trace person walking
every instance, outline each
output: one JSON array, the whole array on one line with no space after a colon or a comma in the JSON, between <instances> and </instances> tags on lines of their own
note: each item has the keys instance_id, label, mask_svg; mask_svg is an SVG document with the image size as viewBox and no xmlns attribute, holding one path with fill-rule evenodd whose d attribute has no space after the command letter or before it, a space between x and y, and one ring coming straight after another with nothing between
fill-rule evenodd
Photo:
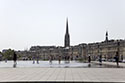
<instances>
[{"instance_id":1,"label":"person walking","mask_svg":"<svg viewBox=\"0 0 125 83\"><path fill-rule=\"evenodd\" d=\"M102 55L99 55L99 60L101 66L102 64Z\"/></svg>"},{"instance_id":2,"label":"person walking","mask_svg":"<svg viewBox=\"0 0 125 83\"><path fill-rule=\"evenodd\" d=\"M13 55L13 59L14 63L13 67L15 68L17 64L16 60L17 62L17 55L14 51Z\"/></svg>"},{"instance_id":3,"label":"person walking","mask_svg":"<svg viewBox=\"0 0 125 83\"><path fill-rule=\"evenodd\" d=\"M50 55L50 60L49 58L50 64L52 64L53 57L54 56Z\"/></svg>"},{"instance_id":4,"label":"person walking","mask_svg":"<svg viewBox=\"0 0 125 83\"><path fill-rule=\"evenodd\" d=\"M33 64L35 64L35 56L33 56Z\"/></svg>"},{"instance_id":5,"label":"person walking","mask_svg":"<svg viewBox=\"0 0 125 83\"><path fill-rule=\"evenodd\" d=\"M58 61L59 59L59 65L61 61L61 56L59 55Z\"/></svg>"},{"instance_id":6,"label":"person walking","mask_svg":"<svg viewBox=\"0 0 125 83\"><path fill-rule=\"evenodd\" d=\"M91 61L91 56L89 54L88 59L89 64Z\"/></svg>"},{"instance_id":7,"label":"person walking","mask_svg":"<svg viewBox=\"0 0 125 83\"><path fill-rule=\"evenodd\" d=\"M115 57L117 66L119 66L119 56L118 52L116 52L116 56Z\"/></svg>"}]
</instances>

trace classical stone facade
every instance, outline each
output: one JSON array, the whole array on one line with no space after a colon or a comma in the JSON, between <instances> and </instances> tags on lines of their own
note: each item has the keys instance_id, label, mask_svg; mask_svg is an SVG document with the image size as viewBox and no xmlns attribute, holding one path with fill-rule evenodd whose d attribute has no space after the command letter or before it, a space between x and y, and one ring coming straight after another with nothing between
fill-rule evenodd
<instances>
[{"instance_id":1,"label":"classical stone facade","mask_svg":"<svg viewBox=\"0 0 125 83\"><path fill-rule=\"evenodd\" d=\"M98 60L98 56L101 55L102 55L102 58L106 60L110 60L114 58L116 54L117 51L119 51L119 55L120 61L123 57L125 60L125 40L108 40L108 42L104 41L95 43L84 44L86 43L73 46L70 46L68 49L64 47L58 46L59 47L53 46L33 46L29 49L31 50L25 51L18 51L18 54L22 55L23 59L25 57L27 59L32 59L33 56L37 56L35 57L39 56L39 59L46 60L48 60L51 54L53 57L53 59L57 60L59 56L62 56L62 59L65 59L65 56L70 56L70 59L82 59L80 58L87 60L88 55L91 55L93 61L94 60Z\"/></svg>"},{"instance_id":2,"label":"classical stone facade","mask_svg":"<svg viewBox=\"0 0 125 83\"><path fill-rule=\"evenodd\" d=\"M101 56L102 54L102 58L104 58L106 60L110 60L114 58L116 54L116 52L119 52L119 56L120 60L123 58L125 58L125 40L109 40L108 42L104 41L105 42L95 43L88 44L87 49L86 47L87 54L90 54L93 58L93 60L96 60L100 54Z\"/></svg>"},{"instance_id":3,"label":"classical stone facade","mask_svg":"<svg viewBox=\"0 0 125 83\"><path fill-rule=\"evenodd\" d=\"M27 59L32 60L34 56L35 57L39 57L39 59L43 60L47 60L51 57L49 56L53 56L54 61L55 60L58 60L58 57L61 56L61 58L65 60L67 56L68 56L70 60L74 60L81 59L87 60L89 55L91 56L92 60L98 60L98 58L101 54L103 60L113 60L116 54L117 51L119 54L119 56L120 60L125 59L125 40L109 40L108 36L108 32L106 32L105 40L100 42L85 44L87 43L78 44L80 45L70 46L70 37L68 29L68 20L67 18L66 27L66 32L64 42L64 47L60 46L33 46L27 51L18 51L18 54L22 56L20 59Z\"/></svg>"}]
</instances>

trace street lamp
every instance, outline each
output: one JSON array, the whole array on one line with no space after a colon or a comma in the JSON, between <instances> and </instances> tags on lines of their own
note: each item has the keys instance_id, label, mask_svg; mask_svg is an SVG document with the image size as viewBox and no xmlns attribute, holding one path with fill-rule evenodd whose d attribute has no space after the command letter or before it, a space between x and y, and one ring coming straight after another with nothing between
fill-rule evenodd
<instances>
[{"instance_id":1,"label":"street lamp","mask_svg":"<svg viewBox=\"0 0 125 83\"><path fill-rule=\"evenodd\" d=\"M66 56L65 54L65 60L69 60L69 56L68 53L69 47L67 47L65 48L65 52Z\"/></svg>"},{"instance_id":2,"label":"street lamp","mask_svg":"<svg viewBox=\"0 0 125 83\"><path fill-rule=\"evenodd\" d=\"M45 49L43 49L43 57L45 61Z\"/></svg>"},{"instance_id":3,"label":"street lamp","mask_svg":"<svg viewBox=\"0 0 125 83\"><path fill-rule=\"evenodd\" d=\"M51 50L52 52L53 48L48 49L50 50L50 62L52 65L53 56L51 54Z\"/></svg>"},{"instance_id":4,"label":"street lamp","mask_svg":"<svg viewBox=\"0 0 125 83\"><path fill-rule=\"evenodd\" d=\"M119 55L120 49L119 51L120 42L117 42L117 47L118 45L117 49Z\"/></svg>"},{"instance_id":5,"label":"street lamp","mask_svg":"<svg viewBox=\"0 0 125 83\"><path fill-rule=\"evenodd\" d=\"M98 53L100 65L102 65L102 55L100 53L100 46L98 44Z\"/></svg>"},{"instance_id":6,"label":"street lamp","mask_svg":"<svg viewBox=\"0 0 125 83\"><path fill-rule=\"evenodd\" d=\"M33 65L35 62L35 54L34 56L35 52L37 51L31 51L31 52L33 55L32 54Z\"/></svg>"},{"instance_id":7,"label":"street lamp","mask_svg":"<svg viewBox=\"0 0 125 83\"><path fill-rule=\"evenodd\" d=\"M119 50L120 42L117 42L117 48L116 57L116 61L118 67L119 65Z\"/></svg>"},{"instance_id":8,"label":"street lamp","mask_svg":"<svg viewBox=\"0 0 125 83\"><path fill-rule=\"evenodd\" d=\"M73 47L72 46L71 51L72 49L71 60L73 60Z\"/></svg>"}]
</instances>

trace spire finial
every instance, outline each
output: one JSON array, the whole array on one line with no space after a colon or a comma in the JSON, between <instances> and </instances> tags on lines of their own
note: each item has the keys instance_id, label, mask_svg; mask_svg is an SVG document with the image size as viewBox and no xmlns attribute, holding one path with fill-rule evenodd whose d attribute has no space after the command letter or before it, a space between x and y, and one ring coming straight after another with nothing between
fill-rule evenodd
<instances>
[{"instance_id":1,"label":"spire finial","mask_svg":"<svg viewBox=\"0 0 125 83\"><path fill-rule=\"evenodd\" d=\"M69 33L68 30L68 18L67 16L66 28L66 34Z\"/></svg>"}]
</instances>

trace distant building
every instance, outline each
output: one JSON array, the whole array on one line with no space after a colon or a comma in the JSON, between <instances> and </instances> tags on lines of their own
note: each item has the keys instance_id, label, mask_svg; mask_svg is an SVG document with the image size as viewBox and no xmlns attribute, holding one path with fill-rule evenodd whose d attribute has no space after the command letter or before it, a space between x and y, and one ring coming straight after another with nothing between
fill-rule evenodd
<instances>
[{"instance_id":1,"label":"distant building","mask_svg":"<svg viewBox=\"0 0 125 83\"><path fill-rule=\"evenodd\" d=\"M102 58L105 60L109 60L109 61L113 59L114 59L115 56L117 51L119 51L119 58L121 58L121 57L125 59L125 40L110 40L108 37L108 31L106 31L105 37L104 41L93 43L88 43L90 44L83 43L78 45L72 46L70 46L70 37L68 24L68 20L67 18L66 25L66 31L64 41L64 47L60 46L33 46L27 51L18 51L18 54L23 57L19 59L26 59L31 60L35 57L38 57L39 55L39 59L44 60L48 60L51 54L56 61L58 58L58 56L61 56L63 60L65 57L66 56L70 56L70 59L74 59L75 60L79 59L83 59L87 60L88 55L90 55L92 58L92 60L98 60L99 55L102 55Z\"/></svg>"}]
</instances>

